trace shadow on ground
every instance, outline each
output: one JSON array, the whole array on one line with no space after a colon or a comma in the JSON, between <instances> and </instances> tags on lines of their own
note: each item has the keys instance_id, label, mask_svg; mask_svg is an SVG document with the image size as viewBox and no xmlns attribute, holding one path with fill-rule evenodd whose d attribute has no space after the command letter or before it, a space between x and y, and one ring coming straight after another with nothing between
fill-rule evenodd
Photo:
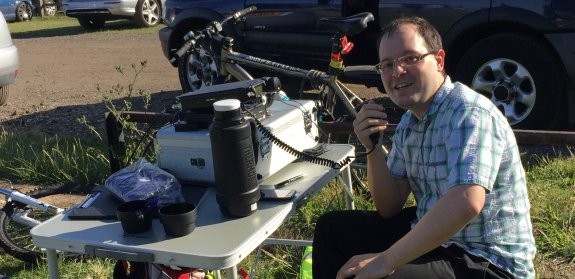
<instances>
[{"instance_id":1,"label":"shadow on ground","mask_svg":"<svg viewBox=\"0 0 575 279\"><path fill-rule=\"evenodd\" d=\"M92 135L89 129L86 125L79 123L78 119L84 117L96 130L104 138L106 137L105 130L105 114L108 110L105 104L102 102L97 104L61 106L50 110L29 113L1 122L0 127L7 131L19 132L31 132L41 134L48 136L70 136L82 138L87 137ZM179 89L175 91L164 91L151 94L151 107L146 111L155 112L161 112L167 107L173 105L176 101L176 97L182 93ZM145 111L142 99L138 97L133 97L128 101L133 106L131 111ZM114 102L117 107L121 106L124 100L115 100Z\"/></svg>"},{"instance_id":2,"label":"shadow on ground","mask_svg":"<svg viewBox=\"0 0 575 279\"><path fill-rule=\"evenodd\" d=\"M103 27L99 29L91 30L87 30L80 26L79 23L75 26L71 26L52 28L44 28L39 30L22 32L15 32L11 33L12 39L25 39L38 38L49 37L66 36L83 34L87 33L102 32L114 31L132 29L139 29L140 27L136 26L132 21L128 20L117 20L115 21L107 21Z\"/></svg>"}]
</instances>

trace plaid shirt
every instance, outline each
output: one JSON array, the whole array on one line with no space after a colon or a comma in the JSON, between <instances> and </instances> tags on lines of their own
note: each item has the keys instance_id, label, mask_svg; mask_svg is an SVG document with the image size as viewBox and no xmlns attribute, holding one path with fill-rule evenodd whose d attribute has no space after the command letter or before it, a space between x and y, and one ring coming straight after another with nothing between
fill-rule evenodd
<instances>
[{"instance_id":1,"label":"plaid shirt","mask_svg":"<svg viewBox=\"0 0 575 279\"><path fill-rule=\"evenodd\" d=\"M534 278L534 269L532 260L536 251L529 211L530 205L528 198L525 175L514 135L506 119L488 99L460 83L452 83L448 77L435 96L423 118L419 121L410 110L402 117L393 139L393 146L388 159L388 166L393 176L408 180L417 203L417 222L451 187L464 184L476 184L485 188L487 193L484 207L480 214L443 245L456 244L471 254L482 257L518 278Z\"/></svg>"}]
</instances>

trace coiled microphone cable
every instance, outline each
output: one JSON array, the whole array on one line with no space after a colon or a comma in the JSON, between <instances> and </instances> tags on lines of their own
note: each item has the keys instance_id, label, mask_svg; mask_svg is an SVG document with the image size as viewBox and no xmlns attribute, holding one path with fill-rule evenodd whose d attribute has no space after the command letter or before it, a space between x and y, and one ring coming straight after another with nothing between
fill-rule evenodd
<instances>
[{"instance_id":1,"label":"coiled microphone cable","mask_svg":"<svg viewBox=\"0 0 575 279\"><path fill-rule=\"evenodd\" d=\"M298 150L289 145L278 138L268 129L248 110L244 110L250 115L255 122L256 126L263 136L267 137L271 142L290 154L299 159L307 161L312 163L329 167L338 170L348 165L355 157L349 156L338 162L305 153Z\"/></svg>"}]
</instances>

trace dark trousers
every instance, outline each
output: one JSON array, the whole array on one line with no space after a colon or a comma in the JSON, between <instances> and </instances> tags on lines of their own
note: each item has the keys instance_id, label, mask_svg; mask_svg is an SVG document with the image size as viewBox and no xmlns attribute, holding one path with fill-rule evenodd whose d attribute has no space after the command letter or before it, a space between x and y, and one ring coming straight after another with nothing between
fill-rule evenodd
<instances>
[{"instance_id":1,"label":"dark trousers","mask_svg":"<svg viewBox=\"0 0 575 279\"><path fill-rule=\"evenodd\" d=\"M410 221L415 218L415 207L402 210L398 215L391 218L382 218L374 211L337 211L329 212L321 216L316 225L312 251L313 273L313 279L334 279L340 267L354 255L380 252L384 251L404 235L411 229ZM413 279L418 278L432 279L437 278L513 278L511 275L492 265L485 259L468 254L461 248L451 244L448 248L439 247L411 262L396 269L394 273L386 278L398 279L403 278Z\"/></svg>"}]
</instances>

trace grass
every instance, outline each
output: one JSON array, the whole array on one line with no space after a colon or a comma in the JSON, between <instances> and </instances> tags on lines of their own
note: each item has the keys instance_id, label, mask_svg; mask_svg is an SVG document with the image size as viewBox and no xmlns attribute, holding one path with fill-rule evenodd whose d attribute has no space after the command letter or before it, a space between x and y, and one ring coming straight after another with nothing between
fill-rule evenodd
<instances>
[{"instance_id":1,"label":"grass","mask_svg":"<svg viewBox=\"0 0 575 279\"><path fill-rule=\"evenodd\" d=\"M31 134L15 134L0 130L0 177L29 184L40 185L79 184L101 183L109 173L108 163L105 144L101 141L54 137L48 138L39 138Z\"/></svg>"},{"instance_id":2,"label":"grass","mask_svg":"<svg viewBox=\"0 0 575 279\"><path fill-rule=\"evenodd\" d=\"M66 260L65 263L60 266L61 278L63 279L67 278L74 279L82 278L85 279L98 279L111 278L112 268L115 261L108 259L102 259L94 258L87 261L78 261ZM8 256L0 256L0 275L7 275L12 279L26 279L49 278L49 273L46 265L34 266L20 262Z\"/></svg>"},{"instance_id":3,"label":"grass","mask_svg":"<svg viewBox=\"0 0 575 279\"><path fill-rule=\"evenodd\" d=\"M535 164L529 165L526 169L532 208L531 210L538 252L535 263L539 278L569 278L575 271L575 156L563 158L555 158L541 157ZM83 177L75 181L99 182L103 179L100 173L106 173L108 168L105 152L98 142L65 138L47 139L39 136L14 134L3 132L0 137L0 176L33 183L39 177L51 177L55 183L70 181L70 177ZM341 187L332 182L285 223L272 237L283 238L311 239L315 222L322 213L331 210L345 208ZM257 261L255 278L297 278L303 247L296 247L277 245L265 245L259 253L253 252L239 267L249 272ZM92 258L85 261L67 260L60 267L62 278L110 278L114 261ZM4 273L12 278L47 278L47 268L45 264L34 266L13 259L6 255L0 255L0 274ZM358 209L372 209L366 190L360 190L356 195L356 205ZM19 170L7 173L3 170ZM92 154L87 157L81 154ZM64 157L73 161L65 161Z\"/></svg>"},{"instance_id":4,"label":"grass","mask_svg":"<svg viewBox=\"0 0 575 279\"><path fill-rule=\"evenodd\" d=\"M546 159L542 160L541 166L533 168L528 172L529 188L529 192L532 202L532 213L534 224L534 232L539 248L539 254L563 258L571 263L575 263L575 166L575 158L571 157L563 160L550 160Z\"/></svg>"},{"instance_id":5,"label":"grass","mask_svg":"<svg viewBox=\"0 0 575 279\"><path fill-rule=\"evenodd\" d=\"M535 262L538 278L571 278L575 272L575 157L554 159L543 157L526 167L534 231L538 252ZM49 184L78 183L101 183L109 173L106 145L97 139L83 139L59 137L49 138L32 134L17 134L0 130L0 178L10 179L16 182L40 185ZM341 188L332 182L313 199L304 206L274 233L272 237L287 238L308 239L312 238L315 221L324 211L345 208ZM303 247L296 247L277 245L265 245L259 253L253 252L239 267L249 272L255 265L255 278L297 278ZM81 28L75 19L57 15L57 17L35 18L31 22L9 23L13 38L23 39L41 37L74 35L89 33ZM111 278L114 260L92 258L85 261L67 260L60 264L61 278ZM48 278L47 266L42 263L33 266L16 260L9 256L0 253L0 275L4 274L13 279L26 278ZM149 28L134 28L131 22L125 20L107 23L103 29L94 33L116 32L128 35L140 33L157 32L161 26ZM372 208L367 193L363 190L356 194L356 206L360 209Z\"/></svg>"},{"instance_id":6,"label":"grass","mask_svg":"<svg viewBox=\"0 0 575 279\"><path fill-rule=\"evenodd\" d=\"M157 34L159 29L165 26L161 24L156 26L147 28L140 28L135 26L132 21L126 20L107 21L102 29L88 31L84 29L79 25L78 21L74 18L59 15L59 16L46 17L42 18L38 17L34 17L31 21L23 22L16 22L8 24L9 29L13 39L25 39L45 37L64 36L76 35L90 33L120 33L128 36L131 34Z\"/></svg>"}]
</instances>

